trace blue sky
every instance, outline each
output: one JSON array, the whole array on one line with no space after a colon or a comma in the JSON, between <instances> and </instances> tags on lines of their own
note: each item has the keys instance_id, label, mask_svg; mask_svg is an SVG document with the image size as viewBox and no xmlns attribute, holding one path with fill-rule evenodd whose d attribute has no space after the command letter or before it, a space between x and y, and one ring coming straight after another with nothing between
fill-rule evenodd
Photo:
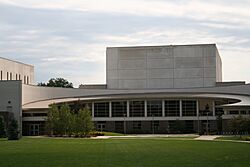
<instances>
[{"instance_id":1,"label":"blue sky","mask_svg":"<svg viewBox=\"0 0 250 167\"><path fill-rule=\"evenodd\" d=\"M101 83L105 83L105 51L108 46L160 45L179 44L212 43L216 43L220 53L223 63L223 81L233 81L242 80L250 82L250 0L239 0L235 1L231 0L178 0L174 1L162 0L52 0L0 0L0 56L35 65L36 82L46 82L49 78L56 77L63 77L74 83L75 88L82 83L86 84Z\"/></svg>"}]
</instances>

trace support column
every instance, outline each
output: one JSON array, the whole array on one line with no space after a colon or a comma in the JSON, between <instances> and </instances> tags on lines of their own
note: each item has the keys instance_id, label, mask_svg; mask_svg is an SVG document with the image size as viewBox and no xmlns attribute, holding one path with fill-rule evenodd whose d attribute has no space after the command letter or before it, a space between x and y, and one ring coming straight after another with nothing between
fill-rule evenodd
<instances>
[{"instance_id":1,"label":"support column","mask_svg":"<svg viewBox=\"0 0 250 167\"><path fill-rule=\"evenodd\" d=\"M127 117L129 117L129 101L127 101Z\"/></svg>"},{"instance_id":2,"label":"support column","mask_svg":"<svg viewBox=\"0 0 250 167\"><path fill-rule=\"evenodd\" d=\"M182 117L182 100L180 100L179 103L180 113L180 117Z\"/></svg>"},{"instance_id":3,"label":"support column","mask_svg":"<svg viewBox=\"0 0 250 167\"><path fill-rule=\"evenodd\" d=\"M92 107L92 117L94 117L94 102L91 103Z\"/></svg>"},{"instance_id":4,"label":"support column","mask_svg":"<svg viewBox=\"0 0 250 167\"><path fill-rule=\"evenodd\" d=\"M199 102L200 101L196 100L196 104L197 112L196 110L197 113L198 118L199 116Z\"/></svg>"},{"instance_id":5,"label":"support column","mask_svg":"<svg viewBox=\"0 0 250 167\"><path fill-rule=\"evenodd\" d=\"M215 116L215 101L213 100L212 104L212 108L213 116Z\"/></svg>"},{"instance_id":6,"label":"support column","mask_svg":"<svg viewBox=\"0 0 250 167\"><path fill-rule=\"evenodd\" d=\"M147 102L148 101L144 100L144 117L147 117Z\"/></svg>"},{"instance_id":7,"label":"support column","mask_svg":"<svg viewBox=\"0 0 250 167\"><path fill-rule=\"evenodd\" d=\"M165 117L165 100L162 100L162 117Z\"/></svg>"},{"instance_id":8,"label":"support column","mask_svg":"<svg viewBox=\"0 0 250 167\"><path fill-rule=\"evenodd\" d=\"M110 100L109 105L109 117L112 117L112 105Z\"/></svg>"}]
</instances>

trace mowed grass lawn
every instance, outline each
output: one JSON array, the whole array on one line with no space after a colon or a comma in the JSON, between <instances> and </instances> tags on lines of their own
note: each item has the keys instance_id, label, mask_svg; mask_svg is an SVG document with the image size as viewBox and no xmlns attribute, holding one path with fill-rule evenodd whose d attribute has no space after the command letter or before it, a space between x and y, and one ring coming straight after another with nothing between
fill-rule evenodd
<instances>
[{"instance_id":1,"label":"mowed grass lawn","mask_svg":"<svg viewBox=\"0 0 250 167\"><path fill-rule=\"evenodd\" d=\"M161 167L159 166L179 167L250 167L250 143L243 143L219 141L202 141L178 139L157 138L116 139L65 139L43 138L24 138L18 141L9 141L0 139L0 167L16 167L20 166L27 167L36 167L40 166L53 167L81 167L93 167L97 166L102 167L111 167L115 166L119 167L123 166L132 167Z\"/></svg>"}]
</instances>

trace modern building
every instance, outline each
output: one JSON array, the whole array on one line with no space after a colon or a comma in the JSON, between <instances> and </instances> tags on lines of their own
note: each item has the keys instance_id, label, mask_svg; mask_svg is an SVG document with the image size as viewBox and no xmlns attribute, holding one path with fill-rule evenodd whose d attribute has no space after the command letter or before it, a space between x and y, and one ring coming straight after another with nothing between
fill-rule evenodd
<instances>
[{"instance_id":1,"label":"modern building","mask_svg":"<svg viewBox=\"0 0 250 167\"><path fill-rule=\"evenodd\" d=\"M222 63L219 53L215 44L199 44L197 45L179 45L157 46L121 47L111 47L107 48L106 57L106 72L107 76L105 85L80 85L79 88L65 88L43 87L33 85L34 83L34 67L32 66L1 58L0 61L1 79L0 84L0 113L13 113L19 124L20 129L24 135L41 135L45 133L44 128L46 118L49 105L54 103L59 105L63 103L67 103L71 106L77 106L81 108L88 106L92 112L92 118L95 123L97 130L104 131L110 131L126 133L170 133L215 132L219 131L228 132L228 121L235 116L241 115L244 117L250 117L250 84L245 84L245 82L222 82Z\"/></svg>"}]
</instances>

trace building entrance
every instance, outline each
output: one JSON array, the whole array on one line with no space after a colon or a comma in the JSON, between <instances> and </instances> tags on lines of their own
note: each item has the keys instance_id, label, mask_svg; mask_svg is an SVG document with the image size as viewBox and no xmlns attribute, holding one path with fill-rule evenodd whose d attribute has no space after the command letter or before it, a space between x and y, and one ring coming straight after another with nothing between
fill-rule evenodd
<instances>
[{"instance_id":1,"label":"building entrance","mask_svg":"<svg viewBox=\"0 0 250 167\"><path fill-rule=\"evenodd\" d=\"M39 134L40 125L38 124L30 124L29 127L29 135L34 136L40 135Z\"/></svg>"}]
</instances>

